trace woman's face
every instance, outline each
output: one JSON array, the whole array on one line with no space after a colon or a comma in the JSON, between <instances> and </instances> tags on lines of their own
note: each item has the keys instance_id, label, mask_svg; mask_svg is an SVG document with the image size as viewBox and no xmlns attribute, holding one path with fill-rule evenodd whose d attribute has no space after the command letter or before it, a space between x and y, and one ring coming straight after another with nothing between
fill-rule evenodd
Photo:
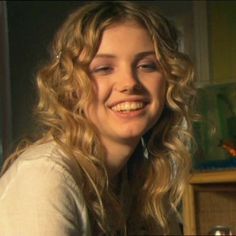
<instances>
[{"instance_id":1,"label":"woman's face","mask_svg":"<svg viewBox=\"0 0 236 236\"><path fill-rule=\"evenodd\" d=\"M163 109L165 97L165 80L162 73L154 52L154 48L152 40L145 28L132 21L118 23L111 26L105 30L97 53L90 65L91 78L94 86L95 96L93 101L86 112L88 117L98 129L103 143L109 149L113 142L136 144L142 135L148 131L157 121Z\"/></svg>"}]
</instances>

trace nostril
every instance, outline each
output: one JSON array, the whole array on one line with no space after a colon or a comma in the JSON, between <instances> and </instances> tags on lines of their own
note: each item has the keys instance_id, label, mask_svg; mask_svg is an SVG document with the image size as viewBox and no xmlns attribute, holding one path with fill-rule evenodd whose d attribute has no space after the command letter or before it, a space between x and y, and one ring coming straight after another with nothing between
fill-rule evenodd
<instances>
[{"instance_id":1,"label":"nostril","mask_svg":"<svg viewBox=\"0 0 236 236\"><path fill-rule=\"evenodd\" d=\"M129 92L140 91L144 90L144 87L139 83L132 83L128 84L122 84L116 87L116 90L120 92Z\"/></svg>"}]
</instances>

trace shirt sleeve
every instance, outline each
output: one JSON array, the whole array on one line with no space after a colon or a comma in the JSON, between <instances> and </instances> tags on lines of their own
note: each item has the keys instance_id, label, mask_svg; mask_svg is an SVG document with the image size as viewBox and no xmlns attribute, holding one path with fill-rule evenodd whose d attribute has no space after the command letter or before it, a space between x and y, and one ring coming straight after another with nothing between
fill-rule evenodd
<instances>
[{"instance_id":1,"label":"shirt sleeve","mask_svg":"<svg viewBox=\"0 0 236 236\"><path fill-rule=\"evenodd\" d=\"M31 160L23 162L17 169L15 174L0 197L0 236L74 236L87 235L87 217L86 208L82 196L73 179L65 170L56 164L46 159L38 160Z\"/></svg>"}]
</instances>

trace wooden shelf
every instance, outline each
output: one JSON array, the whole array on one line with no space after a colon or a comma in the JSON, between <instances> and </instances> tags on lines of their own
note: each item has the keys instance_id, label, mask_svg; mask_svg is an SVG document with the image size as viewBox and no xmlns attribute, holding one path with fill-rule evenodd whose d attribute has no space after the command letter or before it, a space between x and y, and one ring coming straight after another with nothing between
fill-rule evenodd
<instances>
[{"instance_id":1,"label":"wooden shelf","mask_svg":"<svg viewBox=\"0 0 236 236\"><path fill-rule=\"evenodd\" d=\"M223 170L225 171L220 171L198 172L194 173L191 175L189 183L192 184L196 184L215 183L225 183L236 182L236 170Z\"/></svg>"},{"instance_id":2,"label":"wooden shelf","mask_svg":"<svg viewBox=\"0 0 236 236\"><path fill-rule=\"evenodd\" d=\"M192 173L192 174L185 192L183 200L184 235L207 235L211 228L217 225L222 225L230 227L234 234L236 234L236 170L228 170L224 171L204 172Z\"/></svg>"}]
</instances>

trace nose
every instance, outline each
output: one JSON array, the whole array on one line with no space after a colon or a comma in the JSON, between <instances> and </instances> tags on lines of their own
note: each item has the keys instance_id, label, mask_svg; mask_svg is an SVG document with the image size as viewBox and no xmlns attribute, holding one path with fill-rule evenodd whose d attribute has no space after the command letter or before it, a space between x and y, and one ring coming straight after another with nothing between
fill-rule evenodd
<instances>
[{"instance_id":1,"label":"nose","mask_svg":"<svg viewBox=\"0 0 236 236\"><path fill-rule=\"evenodd\" d=\"M140 82L132 69L132 68L130 69L126 69L121 71L117 77L115 88L118 91L124 93L129 93L133 92L137 90L141 90L142 88L142 86Z\"/></svg>"}]
</instances>

